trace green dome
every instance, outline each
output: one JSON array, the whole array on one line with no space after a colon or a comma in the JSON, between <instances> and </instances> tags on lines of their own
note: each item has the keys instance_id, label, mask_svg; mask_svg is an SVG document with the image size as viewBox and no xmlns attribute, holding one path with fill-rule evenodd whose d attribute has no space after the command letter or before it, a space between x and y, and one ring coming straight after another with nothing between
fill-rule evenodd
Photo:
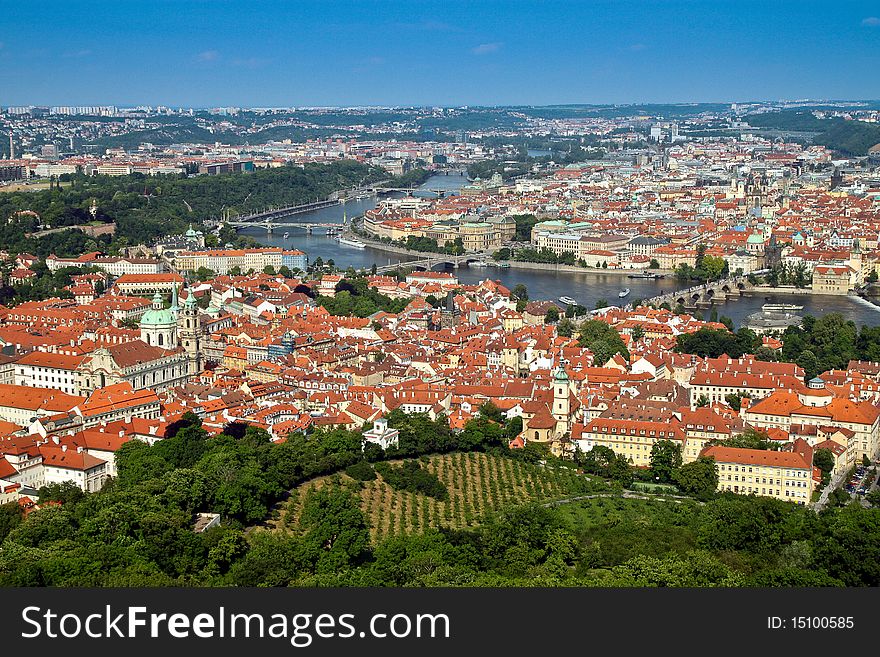
<instances>
[{"instance_id":1,"label":"green dome","mask_svg":"<svg viewBox=\"0 0 880 657\"><path fill-rule=\"evenodd\" d=\"M163 303L161 295L157 292L153 298L153 307L149 310L145 312L141 319L140 324L141 327L165 326L176 324L176 319L172 311L163 307Z\"/></svg>"},{"instance_id":2,"label":"green dome","mask_svg":"<svg viewBox=\"0 0 880 657\"><path fill-rule=\"evenodd\" d=\"M177 323L169 309L149 309L142 317L140 323L140 327L151 326L172 325Z\"/></svg>"},{"instance_id":3,"label":"green dome","mask_svg":"<svg viewBox=\"0 0 880 657\"><path fill-rule=\"evenodd\" d=\"M554 376L554 380L561 383L568 382L569 380L568 376L565 370L561 364L556 371Z\"/></svg>"}]
</instances>

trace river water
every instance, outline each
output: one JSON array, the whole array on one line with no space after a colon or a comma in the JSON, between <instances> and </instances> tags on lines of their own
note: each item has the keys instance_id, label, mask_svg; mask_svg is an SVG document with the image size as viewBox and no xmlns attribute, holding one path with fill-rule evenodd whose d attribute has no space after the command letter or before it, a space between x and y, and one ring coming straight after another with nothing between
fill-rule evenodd
<instances>
[{"instance_id":1,"label":"river water","mask_svg":"<svg viewBox=\"0 0 880 657\"><path fill-rule=\"evenodd\" d=\"M463 266L453 272L461 282L469 284L490 278L499 281L510 289L520 283L527 287L530 299L557 299L561 296L570 296L591 310L601 299L618 306L623 300L617 296L625 287L631 290L625 301L651 297L674 289L677 285L674 279L652 280L635 280L613 274L555 272L550 264L546 270L479 268ZM278 226L271 235L259 227L243 229L242 233L268 245L301 250L308 254L310 263L320 256L325 262L331 258L337 267L369 268L374 263L380 266L413 261L416 257L390 253L370 247L359 249L342 245L319 229L309 236L304 230L293 227ZM780 295L769 298L774 303L790 303L804 306L803 314L818 316L831 312L839 312L859 325L880 325L880 307L855 297L843 296ZM344 206L333 206L289 218L288 223L341 223L344 211L349 220L377 206L376 197L349 202ZM718 314L730 316L738 327L742 325L749 314L757 312L766 301L763 296L741 298L719 305ZM442 189L456 193L467 181L466 177L452 172L432 176L419 189ZM434 197L432 193L416 191L416 195ZM710 310L702 310L708 320ZM290 235L284 238L285 230Z\"/></svg>"}]
</instances>

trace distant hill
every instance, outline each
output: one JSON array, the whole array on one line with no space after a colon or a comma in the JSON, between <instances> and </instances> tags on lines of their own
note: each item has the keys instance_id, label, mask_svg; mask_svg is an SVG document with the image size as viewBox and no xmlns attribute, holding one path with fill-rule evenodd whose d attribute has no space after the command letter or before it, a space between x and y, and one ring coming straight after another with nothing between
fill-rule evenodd
<instances>
[{"instance_id":1,"label":"distant hill","mask_svg":"<svg viewBox=\"0 0 880 657\"><path fill-rule=\"evenodd\" d=\"M793 131L819 133L811 139L812 143L825 146L844 155L853 156L866 156L870 148L880 142L880 125L839 118L819 119L808 111L783 111L749 116L745 119L751 126Z\"/></svg>"}]
</instances>

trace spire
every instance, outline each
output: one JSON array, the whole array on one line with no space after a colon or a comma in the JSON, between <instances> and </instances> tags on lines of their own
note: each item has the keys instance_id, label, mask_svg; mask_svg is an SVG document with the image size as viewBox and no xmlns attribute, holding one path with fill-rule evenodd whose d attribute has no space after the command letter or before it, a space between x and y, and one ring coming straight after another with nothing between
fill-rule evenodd
<instances>
[{"instance_id":1,"label":"spire","mask_svg":"<svg viewBox=\"0 0 880 657\"><path fill-rule=\"evenodd\" d=\"M163 308L163 300L161 295L157 290L153 297L152 302L153 308L160 310Z\"/></svg>"},{"instance_id":2,"label":"spire","mask_svg":"<svg viewBox=\"0 0 880 657\"><path fill-rule=\"evenodd\" d=\"M179 311L179 307L178 290L176 283L172 290L172 294L171 305L170 310L175 313Z\"/></svg>"}]
</instances>

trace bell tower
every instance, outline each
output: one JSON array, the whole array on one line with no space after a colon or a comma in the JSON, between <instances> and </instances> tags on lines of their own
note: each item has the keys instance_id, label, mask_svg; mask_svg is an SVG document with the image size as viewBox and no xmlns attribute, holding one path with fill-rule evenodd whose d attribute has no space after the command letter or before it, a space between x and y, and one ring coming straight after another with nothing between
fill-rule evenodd
<instances>
[{"instance_id":1,"label":"bell tower","mask_svg":"<svg viewBox=\"0 0 880 657\"><path fill-rule=\"evenodd\" d=\"M564 366L564 361L561 361L553 376L553 404L552 415L557 421L557 430L560 434L564 434L570 430L570 393L569 379Z\"/></svg>"},{"instance_id":2,"label":"bell tower","mask_svg":"<svg viewBox=\"0 0 880 657\"><path fill-rule=\"evenodd\" d=\"M187 362L187 373L191 376L197 375L202 369L201 339L202 333L198 306L194 294L190 291L177 318L179 342L186 354Z\"/></svg>"}]
</instances>

